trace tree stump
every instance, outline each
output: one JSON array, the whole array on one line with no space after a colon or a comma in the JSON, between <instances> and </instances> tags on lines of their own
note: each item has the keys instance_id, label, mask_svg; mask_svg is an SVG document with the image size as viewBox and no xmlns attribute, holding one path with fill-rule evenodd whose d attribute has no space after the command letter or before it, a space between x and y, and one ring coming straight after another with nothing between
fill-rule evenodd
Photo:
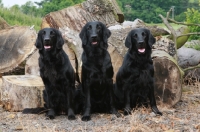
<instances>
[{"instance_id":1,"label":"tree stump","mask_svg":"<svg viewBox=\"0 0 200 132\"><path fill-rule=\"evenodd\" d=\"M14 76L3 76L2 79L1 98L1 100L5 109L9 111L20 111L24 109L25 108L30 108L43 107L43 99L42 95L44 87L44 85L41 78L39 76L31 75L20 75L16 76L12 75Z\"/></svg>"},{"instance_id":2,"label":"tree stump","mask_svg":"<svg viewBox=\"0 0 200 132\"><path fill-rule=\"evenodd\" d=\"M176 62L173 57L170 56L170 55L163 51L160 51L156 50L158 51L153 51L152 55L154 67L155 73L154 71L155 85L155 96L158 103L159 104L167 107L171 107L175 105L181 98L182 92L182 78L183 72L180 68Z\"/></svg>"}]
</instances>

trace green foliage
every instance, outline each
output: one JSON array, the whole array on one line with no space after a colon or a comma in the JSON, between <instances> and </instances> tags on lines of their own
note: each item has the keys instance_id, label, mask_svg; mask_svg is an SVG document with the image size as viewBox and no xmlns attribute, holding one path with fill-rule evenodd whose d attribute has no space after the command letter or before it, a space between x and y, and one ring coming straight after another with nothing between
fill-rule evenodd
<instances>
[{"instance_id":1,"label":"green foliage","mask_svg":"<svg viewBox=\"0 0 200 132\"><path fill-rule=\"evenodd\" d=\"M25 4L20 7L20 9L23 13L28 15L41 17L42 15L41 16L42 12L41 9L37 8L34 4L33 2L29 1L25 3Z\"/></svg>"},{"instance_id":2,"label":"green foliage","mask_svg":"<svg viewBox=\"0 0 200 132\"><path fill-rule=\"evenodd\" d=\"M200 44L190 44L186 45L183 45L188 48L192 48L200 51Z\"/></svg>"},{"instance_id":3,"label":"green foliage","mask_svg":"<svg viewBox=\"0 0 200 132\"><path fill-rule=\"evenodd\" d=\"M132 21L136 19L137 18L141 19L147 23L161 23L162 21L160 17L159 18L159 14L161 14L164 16L166 16L166 11L167 13L172 6L176 7L174 8L174 14L175 18L177 18L181 21L185 20L185 15L182 13L186 11L186 10L190 5L189 1L187 0L117 0L118 3L120 7L124 13L125 17L126 20L130 20Z\"/></svg>"},{"instance_id":4,"label":"green foliage","mask_svg":"<svg viewBox=\"0 0 200 132\"><path fill-rule=\"evenodd\" d=\"M40 2L35 2L39 7L39 8L41 11L42 16L43 16L51 12L60 10L76 4L83 2L85 0L44 0Z\"/></svg>"},{"instance_id":5,"label":"green foliage","mask_svg":"<svg viewBox=\"0 0 200 132\"><path fill-rule=\"evenodd\" d=\"M36 17L28 15L27 15L23 13L18 9L20 9L18 5L15 5L9 9L5 8L0 8L0 16L10 25L16 25L23 26L21 25L30 26L35 25L35 29L38 30L40 29L40 26L42 19L41 17Z\"/></svg>"},{"instance_id":6,"label":"green foliage","mask_svg":"<svg viewBox=\"0 0 200 132\"><path fill-rule=\"evenodd\" d=\"M186 16L186 22L189 23L196 23L196 24L200 23L200 12L199 11L194 9L195 8L190 8L192 9L187 9L187 12L185 12ZM200 32L200 27L198 26L189 26L191 32ZM189 39L190 40L200 40L200 39L199 35L191 35Z\"/></svg>"}]
</instances>

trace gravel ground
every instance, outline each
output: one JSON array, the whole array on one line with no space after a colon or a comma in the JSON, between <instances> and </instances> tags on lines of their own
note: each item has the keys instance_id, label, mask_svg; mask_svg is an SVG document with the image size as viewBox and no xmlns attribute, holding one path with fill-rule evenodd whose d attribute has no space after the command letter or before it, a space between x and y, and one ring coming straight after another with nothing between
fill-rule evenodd
<instances>
[{"instance_id":1,"label":"gravel ground","mask_svg":"<svg viewBox=\"0 0 200 132\"><path fill-rule=\"evenodd\" d=\"M76 116L77 120L69 121L65 115L57 116L54 120L50 120L46 119L44 114L36 115L31 114L27 115L23 115L22 113L18 112L8 112L3 110L2 105L0 108L0 132L11 132L15 131L34 132L164 132L162 131L169 132L200 132L200 89L198 84L194 86L184 86L183 93L181 101L176 104L173 108L165 108L158 106L159 110L163 112L163 116L157 116L148 109L144 108L140 108L132 113L132 115L117 118L113 115L109 114L92 114L92 121L85 122L81 121L81 116L79 115Z\"/></svg>"}]
</instances>

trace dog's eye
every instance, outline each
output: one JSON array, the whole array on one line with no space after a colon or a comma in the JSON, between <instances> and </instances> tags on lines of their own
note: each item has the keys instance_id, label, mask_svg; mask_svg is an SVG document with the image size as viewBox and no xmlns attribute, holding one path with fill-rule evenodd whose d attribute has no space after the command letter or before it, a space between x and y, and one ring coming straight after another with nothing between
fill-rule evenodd
<instances>
[{"instance_id":1,"label":"dog's eye","mask_svg":"<svg viewBox=\"0 0 200 132\"><path fill-rule=\"evenodd\" d=\"M55 36L55 32L53 31L51 31L50 34L50 36Z\"/></svg>"},{"instance_id":2,"label":"dog's eye","mask_svg":"<svg viewBox=\"0 0 200 132\"><path fill-rule=\"evenodd\" d=\"M146 37L146 35L143 31L142 33L142 36L145 37Z\"/></svg>"},{"instance_id":3,"label":"dog's eye","mask_svg":"<svg viewBox=\"0 0 200 132\"><path fill-rule=\"evenodd\" d=\"M139 36L136 34L134 34L133 37L136 38Z\"/></svg>"},{"instance_id":4,"label":"dog's eye","mask_svg":"<svg viewBox=\"0 0 200 132\"><path fill-rule=\"evenodd\" d=\"M44 31L41 33L44 35L47 33Z\"/></svg>"},{"instance_id":5,"label":"dog's eye","mask_svg":"<svg viewBox=\"0 0 200 132\"><path fill-rule=\"evenodd\" d=\"M99 25L96 26L97 30L101 30L101 26Z\"/></svg>"},{"instance_id":6,"label":"dog's eye","mask_svg":"<svg viewBox=\"0 0 200 132\"><path fill-rule=\"evenodd\" d=\"M91 30L92 28L92 26L90 24L87 28L87 30Z\"/></svg>"}]
</instances>

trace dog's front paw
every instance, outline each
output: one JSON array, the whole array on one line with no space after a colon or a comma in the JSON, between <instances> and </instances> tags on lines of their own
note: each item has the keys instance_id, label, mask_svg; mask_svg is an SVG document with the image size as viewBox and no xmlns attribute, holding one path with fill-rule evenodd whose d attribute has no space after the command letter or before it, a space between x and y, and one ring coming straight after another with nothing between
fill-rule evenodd
<instances>
[{"instance_id":1,"label":"dog's front paw","mask_svg":"<svg viewBox=\"0 0 200 132\"><path fill-rule=\"evenodd\" d=\"M68 118L68 120L75 120L75 118L76 120L75 115L69 115Z\"/></svg>"},{"instance_id":2,"label":"dog's front paw","mask_svg":"<svg viewBox=\"0 0 200 132\"><path fill-rule=\"evenodd\" d=\"M76 119L75 116L73 109L69 108L68 111L68 119L71 120L75 120Z\"/></svg>"},{"instance_id":3,"label":"dog's front paw","mask_svg":"<svg viewBox=\"0 0 200 132\"><path fill-rule=\"evenodd\" d=\"M55 117L55 113L53 109L51 109L47 112L46 116L50 119L54 119Z\"/></svg>"},{"instance_id":4,"label":"dog's front paw","mask_svg":"<svg viewBox=\"0 0 200 132\"><path fill-rule=\"evenodd\" d=\"M117 118L121 117L121 115L114 107L111 111L112 114L116 115Z\"/></svg>"},{"instance_id":5,"label":"dog's front paw","mask_svg":"<svg viewBox=\"0 0 200 132\"><path fill-rule=\"evenodd\" d=\"M87 116L83 116L82 119L82 121L87 121L91 120L91 118L88 114Z\"/></svg>"},{"instance_id":6,"label":"dog's front paw","mask_svg":"<svg viewBox=\"0 0 200 132\"><path fill-rule=\"evenodd\" d=\"M155 105L154 107L153 105L152 110L154 113L162 116L162 114Z\"/></svg>"},{"instance_id":7,"label":"dog's front paw","mask_svg":"<svg viewBox=\"0 0 200 132\"><path fill-rule=\"evenodd\" d=\"M116 114L115 112L116 117L118 118L122 116L118 111Z\"/></svg>"},{"instance_id":8,"label":"dog's front paw","mask_svg":"<svg viewBox=\"0 0 200 132\"><path fill-rule=\"evenodd\" d=\"M131 108L130 107L126 107L124 110L124 115L131 115Z\"/></svg>"}]
</instances>

